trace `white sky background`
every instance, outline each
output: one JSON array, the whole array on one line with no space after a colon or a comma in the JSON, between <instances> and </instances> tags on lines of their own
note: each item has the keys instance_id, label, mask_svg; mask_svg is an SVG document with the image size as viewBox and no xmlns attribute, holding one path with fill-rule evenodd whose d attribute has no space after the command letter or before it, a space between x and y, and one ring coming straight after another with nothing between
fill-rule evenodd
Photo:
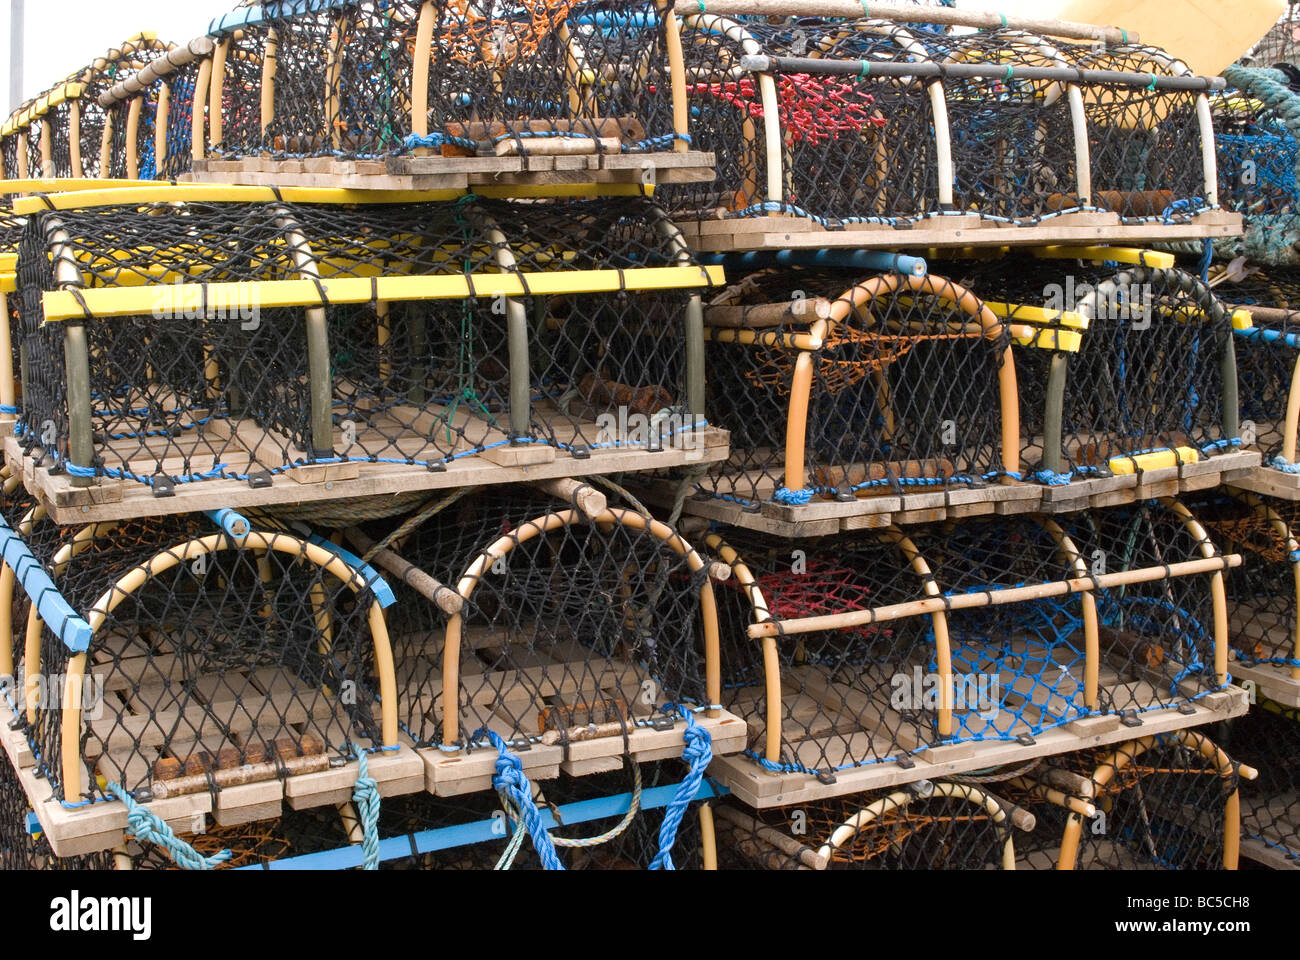
<instances>
[{"instance_id":1,"label":"white sky background","mask_svg":"<svg viewBox=\"0 0 1300 960\"><path fill-rule=\"evenodd\" d=\"M204 34L210 21L235 6L233 0L57 0L25 0L25 69L22 99L34 96L128 37L142 31L153 31L163 40L182 43ZM0 117L9 113L9 3L0 0L0 110ZM973 9L997 9L1010 13L1033 9L1034 0L962 0L960 6Z\"/></svg>"}]
</instances>

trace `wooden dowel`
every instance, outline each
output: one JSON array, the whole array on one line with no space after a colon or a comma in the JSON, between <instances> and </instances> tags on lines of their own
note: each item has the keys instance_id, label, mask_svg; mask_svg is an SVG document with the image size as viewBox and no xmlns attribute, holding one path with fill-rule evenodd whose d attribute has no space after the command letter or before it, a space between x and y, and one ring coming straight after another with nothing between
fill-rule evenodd
<instances>
[{"instance_id":1,"label":"wooden dowel","mask_svg":"<svg viewBox=\"0 0 1300 960\"><path fill-rule=\"evenodd\" d=\"M1242 566L1242 558L1238 553L1171 564L1166 567L1152 567L1005 589L991 589L987 592L958 594L890 605L873 609L789 620L760 622L749 626L748 635L754 639L840 629L935 613L940 611L970 609L1051 598L1070 594L1205 573L1221 573L1224 569Z\"/></svg>"},{"instance_id":2,"label":"wooden dowel","mask_svg":"<svg viewBox=\"0 0 1300 960\"><path fill-rule=\"evenodd\" d=\"M262 762L213 771L210 775L212 781L218 789L275 779L282 769L289 776L323 771L329 767L329 756L322 754L284 759L277 762ZM155 799L162 799L207 791L209 787L209 775L200 774L153 782L151 789Z\"/></svg>"},{"instance_id":3,"label":"wooden dowel","mask_svg":"<svg viewBox=\"0 0 1300 960\"><path fill-rule=\"evenodd\" d=\"M814 297L802 300L746 306L732 305L709 306L705 308L705 322L707 327L722 328L769 328L789 324L811 324L814 320L829 318L831 311L831 301L821 297Z\"/></svg>"},{"instance_id":4,"label":"wooden dowel","mask_svg":"<svg viewBox=\"0 0 1300 960\"><path fill-rule=\"evenodd\" d=\"M1080 797L1091 799L1095 796L1095 784L1091 779L1069 771L1054 767L1039 767L1029 775L1035 779L1047 785L1063 790Z\"/></svg>"},{"instance_id":5,"label":"wooden dowel","mask_svg":"<svg viewBox=\"0 0 1300 960\"><path fill-rule=\"evenodd\" d=\"M830 860L808 847L770 827L760 823L742 812L729 806L719 805L714 809L715 819L724 820L744 831L753 837L759 838L782 852L798 859L800 863L812 870L825 870Z\"/></svg>"},{"instance_id":6,"label":"wooden dowel","mask_svg":"<svg viewBox=\"0 0 1300 960\"><path fill-rule=\"evenodd\" d=\"M497 142L493 148L496 156L500 157L525 156L568 156L619 153L622 145L620 138L556 137L532 137L525 139L508 138Z\"/></svg>"},{"instance_id":7,"label":"wooden dowel","mask_svg":"<svg viewBox=\"0 0 1300 960\"><path fill-rule=\"evenodd\" d=\"M532 482L536 488L573 506L589 519L595 519L607 509L608 503L606 495L588 484L569 478L554 478L556 479L537 480Z\"/></svg>"},{"instance_id":8,"label":"wooden dowel","mask_svg":"<svg viewBox=\"0 0 1300 960\"><path fill-rule=\"evenodd\" d=\"M380 549L372 558L375 564L400 578L406 584L428 599L449 615L456 615L463 607L463 598L455 592L390 549ZM354 527L345 530L345 535L360 552L368 553L376 543L359 529Z\"/></svg>"},{"instance_id":9,"label":"wooden dowel","mask_svg":"<svg viewBox=\"0 0 1300 960\"><path fill-rule=\"evenodd\" d=\"M871 2L865 5L859 0L704 0L700 12L730 16L795 17L822 17L860 19L866 14L872 18L907 23L921 23L994 29L1003 28L1065 38L1103 41L1109 44L1138 44L1138 34L1121 28L1042 18L1010 17L991 11L946 8L902 2ZM687 12L694 13L693 5Z\"/></svg>"},{"instance_id":10,"label":"wooden dowel","mask_svg":"<svg viewBox=\"0 0 1300 960\"><path fill-rule=\"evenodd\" d=\"M1052 803L1070 810L1086 818L1092 818L1096 812L1095 806L1090 802L1044 785L1027 777L1018 777L1008 782L1012 785L1032 793Z\"/></svg>"}]
</instances>

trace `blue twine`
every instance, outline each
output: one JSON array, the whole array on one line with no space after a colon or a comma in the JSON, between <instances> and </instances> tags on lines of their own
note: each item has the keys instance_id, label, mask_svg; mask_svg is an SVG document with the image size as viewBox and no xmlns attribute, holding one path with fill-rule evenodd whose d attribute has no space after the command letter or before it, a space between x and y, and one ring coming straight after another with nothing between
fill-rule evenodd
<instances>
[{"instance_id":1,"label":"blue twine","mask_svg":"<svg viewBox=\"0 0 1300 960\"><path fill-rule=\"evenodd\" d=\"M813 494L813 489L807 488L796 491L783 486L774 492L773 498L776 502L788 505L805 505L811 501Z\"/></svg>"},{"instance_id":2,"label":"blue twine","mask_svg":"<svg viewBox=\"0 0 1300 960\"><path fill-rule=\"evenodd\" d=\"M0 413L17 415L16 414L20 413L20 408L16 406L0 404Z\"/></svg>"},{"instance_id":3,"label":"blue twine","mask_svg":"<svg viewBox=\"0 0 1300 960\"><path fill-rule=\"evenodd\" d=\"M440 147L444 145L451 145L473 150L477 150L477 143L470 139L454 136L439 132L435 132L427 135L408 134L403 141L403 148L408 149Z\"/></svg>"},{"instance_id":4,"label":"blue twine","mask_svg":"<svg viewBox=\"0 0 1300 960\"><path fill-rule=\"evenodd\" d=\"M1269 461L1269 466L1272 468L1288 474L1295 474L1300 473L1300 462L1289 462L1279 455Z\"/></svg>"},{"instance_id":5,"label":"blue twine","mask_svg":"<svg viewBox=\"0 0 1300 960\"><path fill-rule=\"evenodd\" d=\"M352 796L363 830L363 870L377 870L379 862L378 820L380 808L380 797L376 780L368 775L368 766L365 752L354 744L354 750L358 760L358 777L355 783Z\"/></svg>"},{"instance_id":6,"label":"blue twine","mask_svg":"<svg viewBox=\"0 0 1300 960\"><path fill-rule=\"evenodd\" d=\"M1049 486L1058 486L1069 485L1071 478L1071 473L1058 473L1045 469L1041 469L1033 474L1033 478L1042 484Z\"/></svg>"},{"instance_id":7,"label":"blue twine","mask_svg":"<svg viewBox=\"0 0 1300 960\"><path fill-rule=\"evenodd\" d=\"M486 728L481 728L471 736L471 741L486 737L498 751L493 784L496 790L512 803L518 812L523 827L529 835L541 861L543 868L547 870L563 870L555 846L541 820L541 814L533 797L531 783L523 772L521 759L510 752L505 742L500 736Z\"/></svg>"},{"instance_id":8,"label":"blue twine","mask_svg":"<svg viewBox=\"0 0 1300 960\"><path fill-rule=\"evenodd\" d=\"M688 724L683 734L686 744L682 757L688 764L689 770L667 807L659 835L659 849L648 869L676 870L671 855L680 825L690 803L698 794L706 768L712 760L711 737L707 730L697 724L692 713L684 708L678 708ZM671 706L665 706L665 712L671 712Z\"/></svg>"},{"instance_id":9,"label":"blue twine","mask_svg":"<svg viewBox=\"0 0 1300 960\"><path fill-rule=\"evenodd\" d=\"M108 790L124 803L127 810L127 832L143 843L154 843L162 847L176 864L184 869L195 870L209 870L230 859L231 852L228 848L208 857L203 857L188 843L180 839L166 822L136 800L116 782L108 783Z\"/></svg>"}]
</instances>

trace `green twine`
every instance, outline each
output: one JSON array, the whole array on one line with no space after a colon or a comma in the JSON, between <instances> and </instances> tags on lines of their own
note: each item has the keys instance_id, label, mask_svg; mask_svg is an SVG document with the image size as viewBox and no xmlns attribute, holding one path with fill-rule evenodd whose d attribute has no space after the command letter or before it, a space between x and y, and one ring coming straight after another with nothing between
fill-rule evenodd
<instances>
[{"instance_id":1,"label":"green twine","mask_svg":"<svg viewBox=\"0 0 1300 960\"><path fill-rule=\"evenodd\" d=\"M1157 75L1153 73L1151 75L1151 84L1145 89L1149 92L1154 92L1157 88Z\"/></svg>"}]
</instances>

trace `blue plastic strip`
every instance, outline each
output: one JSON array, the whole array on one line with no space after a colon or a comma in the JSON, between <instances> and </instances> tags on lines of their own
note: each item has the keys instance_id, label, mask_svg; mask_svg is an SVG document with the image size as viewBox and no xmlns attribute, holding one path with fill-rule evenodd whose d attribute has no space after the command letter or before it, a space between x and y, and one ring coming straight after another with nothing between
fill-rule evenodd
<instances>
[{"instance_id":1,"label":"blue plastic strip","mask_svg":"<svg viewBox=\"0 0 1300 960\"><path fill-rule=\"evenodd\" d=\"M756 251L740 253L697 253L696 258L702 265L721 265L728 269L751 269L772 266L830 266L882 271L895 271L906 275L925 276L928 271L928 264L923 258L874 250L820 249L808 250Z\"/></svg>"},{"instance_id":2,"label":"blue plastic strip","mask_svg":"<svg viewBox=\"0 0 1300 960\"><path fill-rule=\"evenodd\" d=\"M1243 330L1234 328L1234 334L1244 339L1258 339L1266 343L1275 343L1279 342L1292 347L1300 347L1300 335L1257 326L1254 326Z\"/></svg>"},{"instance_id":3,"label":"blue plastic strip","mask_svg":"<svg viewBox=\"0 0 1300 960\"><path fill-rule=\"evenodd\" d=\"M272 0L264 4L257 4L232 11L210 22L208 30L209 35L215 36L231 32L244 26L257 25L270 20L276 20L342 8L355 5L356 0Z\"/></svg>"},{"instance_id":4,"label":"blue plastic strip","mask_svg":"<svg viewBox=\"0 0 1300 960\"><path fill-rule=\"evenodd\" d=\"M455 826L428 830L381 840L379 858L384 861L479 843L503 840L500 820L489 819ZM362 866L364 853L360 845L271 861L265 865L254 865L236 868L242 870L335 870ZM630 809L632 795L628 792L559 806L561 818L565 826L622 816ZM641 810L649 810L667 806L673 799L679 785L668 785L642 791ZM693 800L702 800L726 795L730 791L704 780ZM550 809L541 809L542 820L548 830L559 827Z\"/></svg>"},{"instance_id":5,"label":"blue plastic strip","mask_svg":"<svg viewBox=\"0 0 1300 960\"><path fill-rule=\"evenodd\" d=\"M78 653L87 651L93 631L89 624L78 614L58 590L44 569L30 551L23 539L0 516L0 556L15 573L16 578L34 603L41 618L62 640L69 650Z\"/></svg>"},{"instance_id":6,"label":"blue plastic strip","mask_svg":"<svg viewBox=\"0 0 1300 960\"><path fill-rule=\"evenodd\" d=\"M387 608L397 601L391 588L377 570L346 549L316 534L307 537L309 542L330 551L339 557L350 567L361 574L383 608Z\"/></svg>"}]
</instances>

